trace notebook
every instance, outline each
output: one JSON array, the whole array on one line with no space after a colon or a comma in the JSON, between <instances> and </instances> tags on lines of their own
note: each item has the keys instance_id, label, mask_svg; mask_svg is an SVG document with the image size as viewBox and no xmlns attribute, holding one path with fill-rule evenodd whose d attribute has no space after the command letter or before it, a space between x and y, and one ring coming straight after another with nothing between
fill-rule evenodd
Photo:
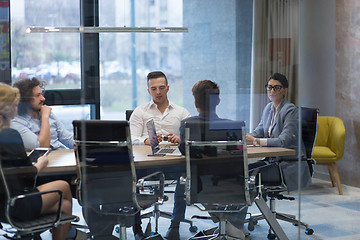
<instances>
[{"instance_id":1,"label":"notebook","mask_svg":"<svg viewBox=\"0 0 360 240\"><path fill-rule=\"evenodd\" d=\"M152 155L150 156L158 156L173 155L178 156L182 155L178 148L174 148L164 147L160 148L157 139L155 126L154 121L153 119L150 119L146 124L147 129L150 143L150 145L152 149Z\"/></svg>"}]
</instances>

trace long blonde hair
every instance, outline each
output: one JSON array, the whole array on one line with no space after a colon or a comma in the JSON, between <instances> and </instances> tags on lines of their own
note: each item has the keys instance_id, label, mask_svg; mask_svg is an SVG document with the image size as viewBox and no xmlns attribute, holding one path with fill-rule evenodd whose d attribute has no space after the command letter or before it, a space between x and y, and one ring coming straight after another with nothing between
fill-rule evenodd
<instances>
[{"instance_id":1,"label":"long blonde hair","mask_svg":"<svg viewBox=\"0 0 360 240\"><path fill-rule=\"evenodd\" d=\"M7 128L10 126L10 120L16 116L17 112L17 108L19 101L20 97L19 90L8 85L3 83L0 83L0 133L2 129Z\"/></svg>"}]
</instances>

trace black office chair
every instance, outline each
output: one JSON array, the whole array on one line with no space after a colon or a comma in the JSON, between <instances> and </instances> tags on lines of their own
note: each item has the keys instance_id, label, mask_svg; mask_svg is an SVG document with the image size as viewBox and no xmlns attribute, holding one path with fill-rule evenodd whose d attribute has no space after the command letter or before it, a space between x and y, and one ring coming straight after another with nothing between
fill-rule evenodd
<instances>
[{"instance_id":1,"label":"black office chair","mask_svg":"<svg viewBox=\"0 0 360 240\"><path fill-rule=\"evenodd\" d=\"M218 227L198 232L192 239L242 239L246 236L230 236L226 230L228 222L225 214L234 213L240 213L252 203L252 199L256 196L255 181L255 177L250 178L248 174L247 152L246 148L245 137L244 122L226 121L219 122L185 122L186 131L185 134L186 167L187 171L186 180L186 195L187 203L194 205L203 211L208 212L219 221Z\"/></svg>"},{"instance_id":2,"label":"black office chair","mask_svg":"<svg viewBox=\"0 0 360 240\"><path fill-rule=\"evenodd\" d=\"M105 226L119 224L118 230L120 239L126 239L126 228L134 225L135 221L134 216L141 210L146 209L154 205L162 204L164 200L164 177L163 173L159 172L154 173L140 179L136 182L136 175L131 142L129 131L129 125L127 121L82 120L73 122L74 128L75 150L80 180L78 201L83 208L85 219L89 220L91 215L95 214L96 216L94 220L99 222ZM156 228L154 235L150 239L162 239ZM154 181L151 186L145 184L146 180ZM90 235L95 234L90 227ZM135 189L139 188L139 194Z\"/></svg>"},{"instance_id":3,"label":"black office chair","mask_svg":"<svg viewBox=\"0 0 360 240\"><path fill-rule=\"evenodd\" d=\"M133 113L134 110L126 110L125 114L126 116L126 120L129 121L132 113Z\"/></svg>"},{"instance_id":4,"label":"black office chair","mask_svg":"<svg viewBox=\"0 0 360 240\"><path fill-rule=\"evenodd\" d=\"M145 213L140 216L143 218L148 218L152 216L156 216L165 218L170 219L172 219L172 213L170 212L161 211L159 208L159 205L155 205L153 211ZM194 222L188 219L184 219L180 222L186 223L190 225L189 230L189 231L194 232L196 232L198 228L192 224ZM145 236L148 236L154 233L151 232L151 224L150 221L147 225L145 233ZM129 121L132 113L133 113L134 110L126 110L126 120ZM176 181L173 181L173 182L165 184L165 187L167 187L176 183ZM174 194L174 191L172 191L166 190L165 193L169 193Z\"/></svg>"},{"instance_id":5,"label":"black office chair","mask_svg":"<svg viewBox=\"0 0 360 240\"><path fill-rule=\"evenodd\" d=\"M306 152L306 156L309 166L310 171L312 176L314 171L313 168L314 163L315 165L315 161L312 157L313 150L315 145L316 136L318 125L318 119L319 109L315 108L313 108L301 107L302 123L302 137Z\"/></svg>"},{"instance_id":6,"label":"black office chair","mask_svg":"<svg viewBox=\"0 0 360 240\"><path fill-rule=\"evenodd\" d=\"M275 199L284 200L295 200L295 198L283 195L282 192L288 191L282 177L281 170L276 165L272 165L273 170L278 172L273 175L278 175L278 180L275 180L272 184L267 183L267 185L263 187L263 198L269 197L269 208L274 214L277 219L289 222L296 226L300 225L305 227L305 234L309 235L313 234L314 230L310 228L308 224L305 223L298 220L295 215L277 212L275 209ZM308 163L311 177L313 173L313 165L315 162L312 158L312 154L315 142L316 137L317 127L318 109L314 108L310 108L302 107L301 110L302 134L302 137L306 152L306 159L302 159ZM264 219L264 216L261 214L251 215L250 213L250 218L245 221L248 222L248 228L250 231L254 230L254 225L256 225L258 220ZM271 229L269 229L268 239L275 239L276 235L272 233Z\"/></svg>"},{"instance_id":7,"label":"black office chair","mask_svg":"<svg viewBox=\"0 0 360 240\"><path fill-rule=\"evenodd\" d=\"M13 194L11 189L8 184L9 181L21 181L17 177L22 173L28 172L28 167L3 167L1 159L0 160L1 186L5 191L6 199L2 199L6 204L6 208L1 210L1 222L9 224L11 227L5 227L0 223L0 228L5 232L2 236L8 239L41 239L40 234L45 231L52 228L57 227L69 222L75 222L79 221L79 217L62 213L62 205L63 193L59 190L54 190L42 192L27 193L19 195ZM58 193L60 199L61 199L57 213L42 215L38 218L27 221L20 221L12 217L12 207L17 200L22 199L26 199L35 195L44 195L50 193Z\"/></svg>"}]
</instances>

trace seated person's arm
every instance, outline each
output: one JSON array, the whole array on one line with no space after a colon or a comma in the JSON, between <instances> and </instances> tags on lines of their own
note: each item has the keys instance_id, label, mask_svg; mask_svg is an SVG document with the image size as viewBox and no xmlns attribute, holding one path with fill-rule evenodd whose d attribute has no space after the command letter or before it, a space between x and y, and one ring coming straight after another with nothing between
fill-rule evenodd
<instances>
[{"instance_id":1,"label":"seated person's arm","mask_svg":"<svg viewBox=\"0 0 360 240\"><path fill-rule=\"evenodd\" d=\"M51 135L50 134L50 125L49 120L51 112L51 108L45 105L44 104L41 108L40 113L40 117L41 125L40 132L38 138L40 145L40 147L44 147L49 148L50 146Z\"/></svg>"},{"instance_id":2,"label":"seated person's arm","mask_svg":"<svg viewBox=\"0 0 360 240\"><path fill-rule=\"evenodd\" d=\"M49 148L50 146L50 139L51 141L50 130L49 121L48 119L43 121L41 121L41 127L40 132L38 138L38 140L41 148L42 147Z\"/></svg>"},{"instance_id":3,"label":"seated person's arm","mask_svg":"<svg viewBox=\"0 0 360 240\"><path fill-rule=\"evenodd\" d=\"M135 109L130 118L130 128L132 144L140 145L142 144L149 144L148 140L147 143L144 141L146 141L148 137L147 135L143 135L143 133L146 127L144 121L145 121L143 117L142 117L137 109Z\"/></svg>"},{"instance_id":4,"label":"seated person's arm","mask_svg":"<svg viewBox=\"0 0 360 240\"><path fill-rule=\"evenodd\" d=\"M162 140L162 135L161 134L157 134L157 135L156 139L153 139L153 141L161 142ZM150 141L149 138L147 138L144 140L144 144L146 145L150 145Z\"/></svg>"},{"instance_id":5,"label":"seated person's arm","mask_svg":"<svg viewBox=\"0 0 360 240\"><path fill-rule=\"evenodd\" d=\"M249 134L246 134L246 141L247 145L252 145L256 137L257 146L258 145L266 146L267 142L265 138L264 140L264 134L263 121L261 120L257 127L256 127L254 131Z\"/></svg>"},{"instance_id":6,"label":"seated person's arm","mask_svg":"<svg viewBox=\"0 0 360 240\"><path fill-rule=\"evenodd\" d=\"M164 136L167 138L167 141L172 143L179 144L181 143L181 137L173 133L168 133L168 134ZM190 113L184 108L183 109L180 118L181 119L179 130L181 136L182 131L186 131L185 130L181 128L183 127L184 128L183 124L183 120L187 119L187 118L191 117Z\"/></svg>"},{"instance_id":7,"label":"seated person's arm","mask_svg":"<svg viewBox=\"0 0 360 240\"><path fill-rule=\"evenodd\" d=\"M276 137L268 138L264 138L265 135L263 127L262 120L254 131L246 136L247 140L247 144L252 144L254 137L257 138L258 144L262 146L281 147L287 147L291 146L295 144L296 146L298 127L298 121L297 117L298 115L296 106L292 108L289 108L284 116L284 124L280 134Z\"/></svg>"},{"instance_id":8,"label":"seated person's arm","mask_svg":"<svg viewBox=\"0 0 360 240\"><path fill-rule=\"evenodd\" d=\"M183 120L182 119L179 130L180 131L180 135L179 139L180 139L179 145L178 147L180 151L183 154L181 155L185 155L185 121Z\"/></svg>"},{"instance_id":9,"label":"seated person's arm","mask_svg":"<svg viewBox=\"0 0 360 240\"><path fill-rule=\"evenodd\" d=\"M43 156L39 157L36 163L36 164L33 165L37 168L38 173L39 172L41 172L48 164L48 157L46 156Z\"/></svg>"},{"instance_id":10,"label":"seated person's arm","mask_svg":"<svg viewBox=\"0 0 360 240\"><path fill-rule=\"evenodd\" d=\"M295 107L287 109L286 115L284 117L284 125L282 130L279 136L274 138L268 138L267 141L267 146L281 147L285 147L286 148L292 146L297 145L298 127L298 114L297 109L298 108Z\"/></svg>"},{"instance_id":11,"label":"seated person's arm","mask_svg":"<svg viewBox=\"0 0 360 240\"><path fill-rule=\"evenodd\" d=\"M165 135L165 139L164 140L172 143L179 144L180 144L180 137L175 134L171 133Z\"/></svg>"},{"instance_id":12,"label":"seated person's arm","mask_svg":"<svg viewBox=\"0 0 360 240\"><path fill-rule=\"evenodd\" d=\"M38 147L40 147L40 143L38 140L38 136L34 133L26 126L19 122L15 121L11 122L11 128L12 128L16 130L20 133L26 151L30 151L35 148Z\"/></svg>"},{"instance_id":13,"label":"seated person's arm","mask_svg":"<svg viewBox=\"0 0 360 240\"><path fill-rule=\"evenodd\" d=\"M74 141L73 134L67 130L65 128L63 124L53 115L51 115L56 121L56 130L58 134L58 137L61 143L62 143L67 147L71 149L73 149L74 145Z\"/></svg>"}]
</instances>

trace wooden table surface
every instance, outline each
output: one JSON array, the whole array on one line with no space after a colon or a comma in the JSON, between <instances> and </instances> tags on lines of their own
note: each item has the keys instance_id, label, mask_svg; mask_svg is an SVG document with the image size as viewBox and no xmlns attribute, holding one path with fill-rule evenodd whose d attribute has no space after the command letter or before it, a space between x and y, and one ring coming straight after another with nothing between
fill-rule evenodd
<instances>
[{"instance_id":1,"label":"wooden table surface","mask_svg":"<svg viewBox=\"0 0 360 240\"><path fill-rule=\"evenodd\" d=\"M183 164L185 163L185 156L148 156L151 152L150 146L142 145L134 145L133 150L135 166L140 168L150 166L165 166ZM42 171L48 173L65 172L76 172L76 163L75 154L73 148L68 150L54 150L49 153L49 163L47 168ZM257 158L271 157L282 156L290 156L295 155L295 150L277 147L256 147L248 146L248 159Z\"/></svg>"}]
</instances>

